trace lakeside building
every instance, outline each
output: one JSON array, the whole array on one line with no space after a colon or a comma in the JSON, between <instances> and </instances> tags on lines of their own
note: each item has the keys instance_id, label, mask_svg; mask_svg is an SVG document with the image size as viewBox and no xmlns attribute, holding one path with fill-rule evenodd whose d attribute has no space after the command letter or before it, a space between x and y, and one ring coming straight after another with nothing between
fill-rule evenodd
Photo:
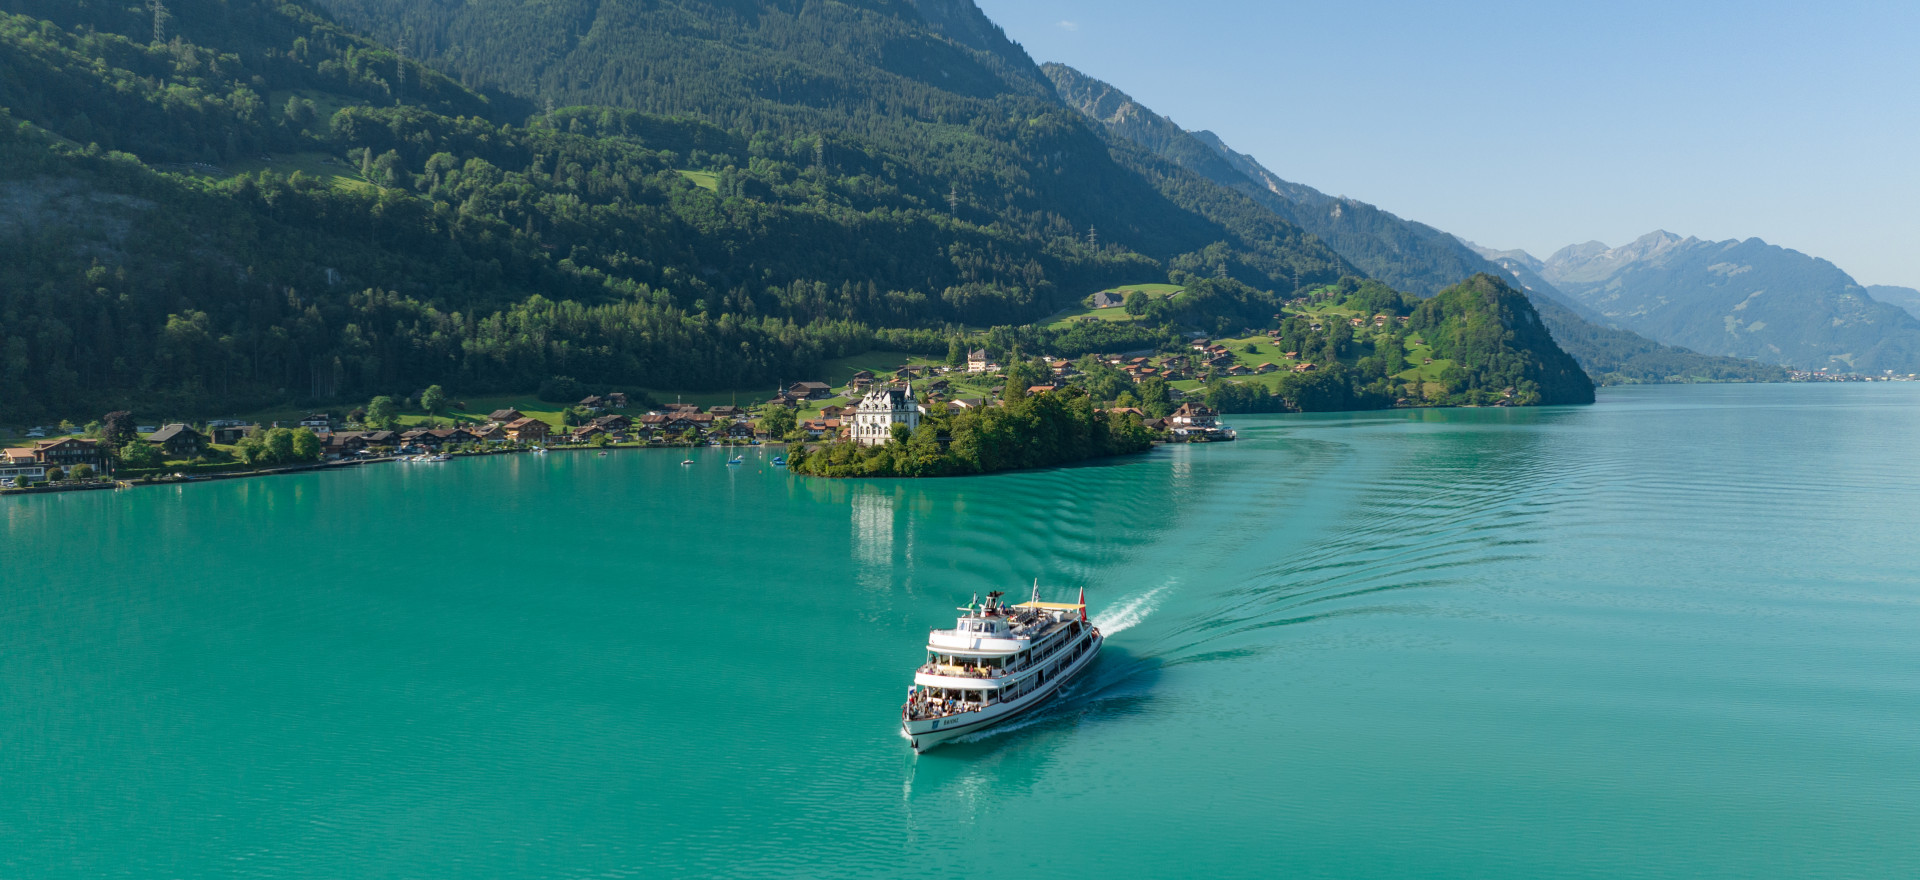
<instances>
[{"instance_id":1,"label":"lakeside building","mask_svg":"<svg viewBox=\"0 0 1920 880\"><path fill-rule=\"evenodd\" d=\"M5 449L4 458L0 458L0 480L9 480L35 482L45 480L46 467L38 462L33 452L25 449Z\"/></svg>"},{"instance_id":2,"label":"lakeside building","mask_svg":"<svg viewBox=\"0 0 1920 880\"><path fill-rule=\"evenodd\" d=\"M855 408L851 430L853 439L862 445L869 446L881 445L891 440L893 424L904 424L911 430L917 428L924 410L913 397L911 385L904 387L892 387L875 390L865 395Z\"/></svg>"},{"instance_id":3,"label":"lakeside building","mask_svg":"<svg viewBox=\"0 0 1920 880\"><path fill-rule=\"evenodd\" d=\"M68 437L60 439L40 441L33 447L33 455L37 463L47 467L59 467L67 469L84 464L102 470L107 470L107 457L99 441L85 438Z\"/></svg>"},{"instance_id":4,"label":"lakeside building","mask_svg":"<svg viewBox=\"0 0 1920 880\"><path fill-rule=\"evenodd\" d=\"M190 459L201 454L208 444L208 438L185 424L175 423L163 426L147 438L148 442L159 446L170 459Z\"/></svg>"}]
</instances>

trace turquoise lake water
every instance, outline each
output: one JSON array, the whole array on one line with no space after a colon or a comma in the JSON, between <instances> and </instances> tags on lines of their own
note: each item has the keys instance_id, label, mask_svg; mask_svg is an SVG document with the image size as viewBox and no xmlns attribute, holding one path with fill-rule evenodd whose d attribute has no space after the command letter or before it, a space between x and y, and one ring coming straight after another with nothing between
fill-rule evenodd
<instances>
[{"instance_id":1,"label":"turquoise lake water","mask_svg":"<svg viewBox=\"0 0 1920 880\"><path fill-rule=\"evenodd\" d=\"M755 459L730 469L719 452L572 453L0 501L0 878L219 877L1032 876L1046 869L1150 877L1912 877L1920 874L1920 385L1607 388L1596 407L1234 418L1242 443L1168 449L1109 464L963 480L832 482L794 478ZM1063 700L1019 726L914 757L896 732L898 708L927 632L986 589L1025 590L1036 576L1058 598L1083 588L1110 637L1100 660Z\"/></svg>"}]
</instances>

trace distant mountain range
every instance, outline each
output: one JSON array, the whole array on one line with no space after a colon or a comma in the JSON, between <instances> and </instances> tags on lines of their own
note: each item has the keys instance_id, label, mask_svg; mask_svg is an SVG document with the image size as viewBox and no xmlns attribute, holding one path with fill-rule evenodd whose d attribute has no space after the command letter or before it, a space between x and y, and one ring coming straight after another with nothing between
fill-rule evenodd
<instances>
[{"instance_id":1,"label":"distant mountain range","mask_svg":"<svg viewBox=\"0 0 1920 880\"><path fill-rule=\"evenodd\" d=\"M1233 150L1211 131L1189 131L1142 105L1117 88L1066 65L1051 63L1040 66L1063 101L1090 119L1116 141L1145 150L1211 182L1246 195L1288 223L1312 233L1358 269L1397 288L1426 298L1479 272L1516 278L1556 340L1583 368L1603 382L1652 382L1714 380L1778 380L1785 372L1767 365L1733 358L1709 356L1657 342L1613 325L1564 294L1532 270L1533 258L1506 260L1428 225L1404 219L1372 205L1349 198L1330 196L1309 186L1284 180L1247 155Z\"/></svg>"},{"instance_id":2,"label":"distant mountain range","mask_svg":"<svg viewBox=\"0 0 1920 880\"><path fill-rule=\"evenodd\" d=\"M1596 241L1564 247L1543 261L1519 251L1492 254L1504 264L1538 276L1604 320L1662 342L1706 352L1798 367L1874 373L1890 370L1902 373L1920 371L1920 293L1906 288L1867 289L1830 262L1753 238L1714 242L1658 230L1617 248Z\"/></svg>"},{"instance_id":3,"label":"distant mountain range","mask_svg":"<svg viewBox=\"0 0 1920 880\"><path fill-rule=\"evenodd\" d=\"M1916 316L1920 316L1920 291L1909 287L1878 285L1869 285L1867 289L1869 296L1878 301L1899 306Z\"/></svg>"}]
</instances>

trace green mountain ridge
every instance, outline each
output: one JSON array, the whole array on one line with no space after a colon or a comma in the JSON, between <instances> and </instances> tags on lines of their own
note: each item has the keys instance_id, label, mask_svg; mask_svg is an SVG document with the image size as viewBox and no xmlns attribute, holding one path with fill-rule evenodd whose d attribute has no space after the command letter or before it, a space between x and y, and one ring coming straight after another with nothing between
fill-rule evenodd
<instances>
[{"instance_id":1,"label":"green mountain ridge","mask_svg":"<svg viewBox=\"0 0 1920 880\"><path fill-rule=\"evenodd\" d=\"M876 348L938 354L959 343L1066 355L1184 345L1186 328L1214 334L1271 323L1291 297L1361 274L1330 246L1254 200L1135 145L1112 141L1059 101L1038 68L966 0L830 3L669 0L645 4L329 0L328 7L405 42L393 49L346 29L321 10L279 0L173 0L163 14L129 0L0 0L0 240L16 257L0 264L0 408L14 421L129 407L170 412L351 401L443 383L460 395L523 390L560 375L604 386L741 390L809 377L826 360ZM1190 292L1148 321L1034 324L1093 291L1144 279L1183 282ZM1473 383L1510 380L1484 364L1448 393L1494 393Z\"/></svg>"},{"instance_id":2,"label":"green mountain ridge","mask_svg":"<svg viewBox=\"0 0 1920 880\"><path fill-rule=\"evenodd\" d=\"M1906 373L1920 371L1920 317L1894 304L1882 302L1832 263L1754 238L1713 242L1656 231L1617 248L1594 242L1568 246L1540 263L1540 273L1563 291L1622 326L1666 342L1718 354L1759 359L1806 369Z\"/></svg>"},{"instance_id":3,"label":"green mountain ridge","mask_svg":"<svg viewBox=\"0 0 1920 880\"><path fill-rule=\"evenodd\" d=\"M919 102L895 119L864 110L866 140L829 125L797 126L816 107L762 102L767 128L742 129L615 108L560 107L523 122L509 116L527 102L489 98L296 4L246 0L176 0L157 43L149 10L115 0L2 0L0 58L7 67L0 227L20 256L0 267L0 405L18 418L141 404L156 408L260 405L263 401L352 399L443 382L474 392L528 388L553 374L681 389L768 386L808 374L819 361L876 346L942 351L958 328L1036 321L1092 289L1164 273L1180 261L1269 288L1329 282L1354 271L1321 243L1172 168L1169 194L1109 158L1107 147L1031 75L1024 86L1012 63L885 17L892 34L939 42L984 98L936 90L872 66L859 67L889 98Z\"/></svg>"},{"instance_id":4,"label":"green mountain ridge","mask_svg":"<svg viewBox=\"0 0 1920 880\"><path fill-rule=\"evenodd\" d=\"M1605 382L1730 381L1777 381L1785 378L1785 371L1734 359L1707 356L1660 344L1612 326L1521 264L1495 259L1453 236L1425 224L1409 221L1361 201L1332 196L1275 175L1252 157L1233 150L1211 131L1190 131L1146 108L1113 86L1062 64L1041 65L1063 101L1103 128L1112 137L1145 150L1216 183L1248 196L1277 216L1316 235L1369 276L1419 296L1431 296L1478 272L1516 277L1559 344L1576 357L1587 371Z\"/></svg>"}]
</instances>

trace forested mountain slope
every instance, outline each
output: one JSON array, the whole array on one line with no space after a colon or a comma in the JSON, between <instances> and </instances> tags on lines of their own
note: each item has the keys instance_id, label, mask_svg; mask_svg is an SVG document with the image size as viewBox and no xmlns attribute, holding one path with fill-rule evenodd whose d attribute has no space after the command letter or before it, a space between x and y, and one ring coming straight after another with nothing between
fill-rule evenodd
<instances>
[{"instance_id":1,"label":"forested mountain slope","mask_svg":"<svg viewBox=\"0 0 1920 880\"><path fill-rule=\"evenodd\" d=\"M1369 276L1416 295L1429 297L1479 272L1514 276L1524 286L1556 341L1596 377L1611 382L1718 381L1760 381L1785 379L1784 371L1735 359L1711 357L1653 342L1628 331L1597 323L1578 304L1523 268L1493 260L1451 235L1352 199L1329 196L1313 188L1279 178L1252 157L1233 150L1210 131L1189 132L1106 83L1061 64L1045 64L1042 68L1062 100L1104 128L1110 135L1253 199L1263 208L1322 239Z\"/></svg>"},{"instance_id":2,"label":"forested mountain slope","mask_svg":"<svg viewBox=\"0 0 1920 880\"><path fill-rule=\"evenodd\" d=\"M1610 319L1653 338L1716 353L1760 359L1807 369L1822 368L1868 372L1891 370L1902 373L1920 371L1920 319L1895 305L1873 300L1867 290L1831 263L1754 239L1713 242L1658 231L1614 249L1597 242L1566 247L1543 262L1541 273L1559 288Z\"/></svg>"},{"instance_id":3,"label":"forested mountain slope","mask_svg":"<svg viewBox=\"0 0 1920 880\"><path fill-rule=\"evenodd\" d=\"M201 407L362 398L442 382L473 392L527 388L552 375L660 387L766 387L875 344L942 351L959 328L1028 323L1096 288L1182 268L1246 282L1210 302L1231 323L1270 313L1295 286L1328 283L1354 270L1321 242L1192 173L1135 156L1124 166L1079 117L1053 100L1029 62L961 6L841 5L596 4L605 15L680 15L648 21L672 38L661 100L753 90L744 103L671 119L620 108L563 106L517 118L529 103L477 93L298 4L251 0L174 0L157 26L152 9L121 0L0 0L0 53L9 115L0 121L0 237L15 257L0 264L0 407L16 418L126 406ZM708 44L739 46L748 23L768 46L708 52ZM714 58L801 78L754 79ZM934 56L936 68L889 69Z\"/></svg>"}]
</instances>

